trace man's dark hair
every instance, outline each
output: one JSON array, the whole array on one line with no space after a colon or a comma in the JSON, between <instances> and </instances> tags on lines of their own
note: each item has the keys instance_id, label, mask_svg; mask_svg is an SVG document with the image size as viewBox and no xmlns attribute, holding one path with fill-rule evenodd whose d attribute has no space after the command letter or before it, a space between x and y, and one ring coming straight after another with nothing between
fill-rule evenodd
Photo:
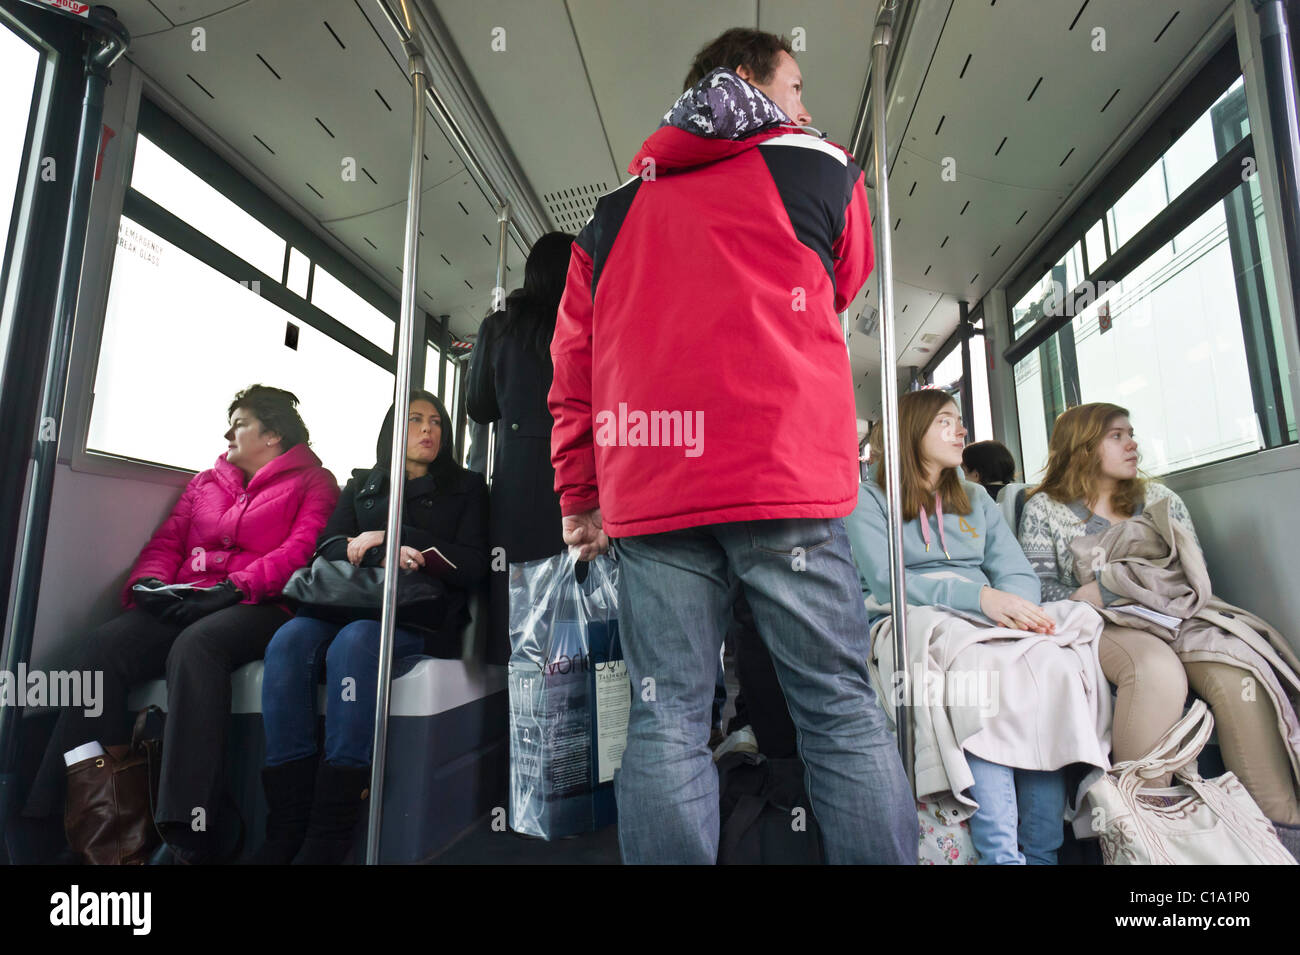
<instances>
[{"instance_id":1,"label":"man's dark hair","mask_svg":"<svg viewBox=\"0 0 1300 955\"><path fill-rule=\"evenodd\" d=\"M981 485L1011 483L1015 473L1015 461L1009 449L998 441L987 440L974 443L963 448L963 469L977 471Z\"/></svg>"},{"instance_id":2,"label":"man's dark hair","mask_svg":"<svg viewBox=\"0 0 1300 955\"><path fill-rule=\"evenodd\" d=\"M237 410L244 409L252 413L260 422L263 432L270 431L281 436L281 450L287 451L298 444L309 444L309 432L297 410L299 399L291 392L277 388L255 384L237 393L228 408L228 420L233 420Z\"/></svg>"},{"instance_id":3,"label":"man's dark hair","mask_svg":"<svg viewBox=\"0 0 1300 955\"><path fill-rule=\"evenodd\" d=\"M746 28L732 28L723 33L700 50L695 57L682 89L689 89L715 69L722 67L733 70L744 65L756 83L767 83L772 79L780 52L793 53L790 42L783 36Z\"/></svg>"}]
</instances>

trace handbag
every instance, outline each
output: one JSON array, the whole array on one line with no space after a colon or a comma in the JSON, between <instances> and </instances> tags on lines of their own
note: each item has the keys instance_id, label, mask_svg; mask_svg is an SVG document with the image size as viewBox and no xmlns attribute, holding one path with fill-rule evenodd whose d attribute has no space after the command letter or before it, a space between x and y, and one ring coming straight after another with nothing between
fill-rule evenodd
<instances>
[{"instance_id":1,"label":"handbag","mask_svg":"<svg viewBox=\"0 0 1300 955\"><path fill-rule=\"evenodd\" d=\"M1186 715L1144 757L1114 765L1087 793L1092 828L1100 837L1102 855L1106 865L1187 864L1298 864L1277 838L1274 828L1232 772L1207 781L1196 772L1195 761L1213 731L1213 718L1204 700L1196 700ZM1172 773L1179 784L1165 788L1145 788L1142 783Z\"/></svg>"},{"instance_id":2,"label":"handbag","mask_svg":"<svg viewBox=\"0 0 1300 955\"><path fill-rule=\"evenodd\" d=\"M937 805L917 800L918 830L918 865L978 865L979 857L974 847L968 821L952 822L944 819Z\"/></svg>"},{"instance_id":3,"label":"handbag","mask_svg":"<svg viewBox=\"0 0 1300 955\"><path fill-rule=\"evenodd\" d=\"M294 572L282 590L284 596L301 604L335 610L376 611L382 607L386 569L382 567L359 567L346 560L329 560L319 555L322 548L341 538L333 537L321 543L310 565ZM426 574L402 571L398 576L397 607L404 607L445 597L446 589L443 582Z\"/></svg>"},{"instance_id":4,"label":"handbag","mask_svg":"<svg viewBox=\"0 0 1300 955\"><path fill-rule=\"evenodd\" d=\"M144 865L160 841L151 810L158 789L161 739L144 737L147 719L157 706L140 711L135 721L130 745L104 746L105 753L76 762L67 768L67 792L64 824L69 846L91 865Z\"/></svg>"}]
</instances>

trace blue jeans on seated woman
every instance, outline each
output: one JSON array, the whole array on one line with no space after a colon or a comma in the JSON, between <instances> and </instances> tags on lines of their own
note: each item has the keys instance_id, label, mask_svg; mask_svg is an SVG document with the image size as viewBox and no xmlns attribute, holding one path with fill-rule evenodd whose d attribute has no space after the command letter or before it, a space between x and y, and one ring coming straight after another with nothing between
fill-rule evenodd
<instances>
[{"instance_id":1,"label":"blue jeans on seated woman","mask_svg":"<svg viewBox=\"0 0 1300 955\"><path fill-rule=\"evenodd\" d=\"M267 743L266 764L271 766L313 756L317 753L316 698L322 664L327 674L325 756L327 763L342 767L365 767L371 764L377 684L380 626L378 620L360 620L345 624L298 615L278 629L266 650L263 687L263 715ZM413 663L402 659L423 652L425 639L418 631L395 629L393 678L408 670Z\"/></svg>"},{"instance_id":2,"label":"blue jeans on seated woman","mask_svg":"<svg viewBox=\"0 0 1300 955\"><path fill-rule=\"evenodd\" d=\"M1063 841L1063 818L1066 801L1064 770L1045 772L1010 768L986 761L967 753L966 758L975 780L971 794L980 807L969 821L972 841L983 865L1056 865L1058 851Z\"/></svg>"}]
</instances>

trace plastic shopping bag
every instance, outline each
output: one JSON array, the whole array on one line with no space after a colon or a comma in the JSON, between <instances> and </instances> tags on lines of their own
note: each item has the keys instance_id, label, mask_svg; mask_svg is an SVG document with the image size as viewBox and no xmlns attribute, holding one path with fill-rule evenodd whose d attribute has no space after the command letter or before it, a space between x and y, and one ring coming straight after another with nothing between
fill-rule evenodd
<instances>
[{"instance_id":1,"label":"plastic shopping bag","mask_svg":"<svg viewBox=\"0 0 1300 955\"><path fill-rule=\"evenodd\" d=\"M617 602L618 566L608 555L581 564L567 552L546 559L510 565L509 603L512 653L507 665L510 707L510 826L518 832L551 840L596 829L616 820L612 775L620 764L625 743L631 690L618 639Z\"/></svg>"}]
</instances>

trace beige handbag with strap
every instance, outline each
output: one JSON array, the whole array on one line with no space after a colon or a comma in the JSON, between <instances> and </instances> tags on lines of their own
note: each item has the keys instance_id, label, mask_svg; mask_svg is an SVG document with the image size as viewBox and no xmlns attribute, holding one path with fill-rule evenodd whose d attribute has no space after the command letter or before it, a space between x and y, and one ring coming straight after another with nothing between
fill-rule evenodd
<instances>
[{"instance_id":1,"label":"beige handbag with strap","mask_svg":"<svg viewBox=\"0 0 1300 955\"><path fill-rule=\"evenodd\" d=\"M1196 772L1196 758L1210 738L1214 721L1206 703L1197 699L1187 714L1142 758L1117 764L1087 792L1092 828L1100 837L1103 857L1106 865L1257 864L1290 865L1298 864L1277 838L1276 831L1232 772L1206 780ZM1167 788L1147 788L1143 784L1172 772L1178 784Z\"/></svg>"}]
</instances>

